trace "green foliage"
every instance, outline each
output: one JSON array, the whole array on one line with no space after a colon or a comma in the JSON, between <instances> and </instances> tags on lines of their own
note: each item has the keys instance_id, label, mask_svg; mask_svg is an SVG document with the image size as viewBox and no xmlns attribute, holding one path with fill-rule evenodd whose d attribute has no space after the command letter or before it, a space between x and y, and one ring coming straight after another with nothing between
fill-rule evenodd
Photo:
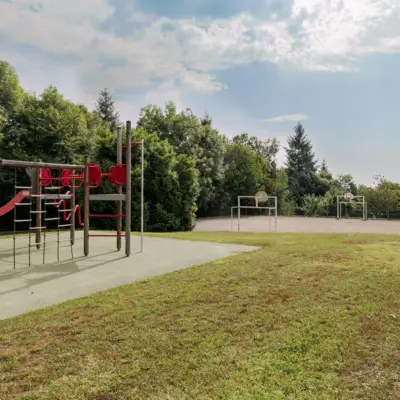
<instances>
[{"instance_id":1,"label":"green foliage","mask_svg":"<svg viewBox=\"0 0 400 400\"><path fill-rule=\"evenodd\" d=\"M246 194L255 194L257 190L264 189L264 184L268 166L266 160L259 154L254 152L247 146L232 140L227 146L225 157L225 170L224 195L221 202L230 206L236 203L238 196Z\"/></svg>"},{"instance_id":2,"label":"green foliage","mask_svg":"<svg viewBox=\"0 0 400 400\"><path fill-rule=\"evenodd\" d=\"M218 208L219 195L224 179L224 162L225 142L224 137L212 128L212 122L207 116L201 119L194 115L191 110L187 109L178 113L174 104L170 102L166 104L164 112L161 108L152 105L148 105L142 109L137 126L142 128L149 132L154 133L162 140L167 140L174 148L177 154L192 157L195 162L195 166L199 173L199 186L200 190L197 202L197 206L199 210L199 214L203 215Z\"/></svg>"},{"instance_id":3,"label":"green foliage","mask_svg":"<svg viewBox=\"0 0 400 400\"><path fill-rule=\"evenodd\" d=\"M120 116L118 112L115 107L115 104L110 93L106 87L99 94L96 104L95 110L94 112L99 115L102 120L109 125L112 131L115 131L120 124L119 120Z\"/></svg>"},{"instance_id":4,"label":"green foliage","mask_svg":"<svg viewBox=\"0 0 400 400\"><path fill-rule=\"evenodd\" d=\"M301 205L303 197L310 194L314 194L317 196L323 196L329 189L329 183L327 179L326 174L321 176L317 174L317 170L315 156L313 152L311 142L308 138L302 125L299 122L294 129L294 134L290 136L287 141L286 156L286 163L290 196L298 205Z\"/></svg>"},{"instance_id":5,"label":"green foliage","mask_svg":"<svg viewBox=\"0 0 400 400\"><path fill-rule=\"evenodd\" d=\"M148 105L142 108L134 133L135 141L145 137L145 230L150 231L176 231L193 229L196 217L206 217L229 214L239 195L253 195L259 190L265 190L269 195L278 197L278 212L283 215L336 215L336 199L347 192L364 196L368 204L369 215L378 218L390 217L390 212L400 208L400 185L377 176L375 187L358 186L349 173L334 178L325 160L319 166L315 157L312 144L301 124L297 124L287 142L285 167L278 166L276 160L280 143L274 138L259 138L244 132L229 139L215 128L209 115L198 117L189 108L178 112L174 103L168 102L164 108ZM111 95L107 89L100 92L95 109L91 112L85 106L68 101L52 86L35 95L23 92L16 71L6 62L0 60L0 157L23 160L38 160L63 163L82 163L86 154L105 171L116 162L116 127L120 124L119 115ZM140 146L133 148L133 180L132 225L135 230L140 229ZM12 169L0 168L0 206L13 197L14 175ZM95 202L91 205L93 213L115 213L115 204L108 202ZM111 219L93 221L93 228L115 229L115 221ZM115 187L104 180L98 190L103 193L115 193ZM1 222L1 229L10 229L12 218L8 214ZM27 182L26 172L18 169L17 176L19 183ZM350 204L345 211L350 216L357 212L356 206ZM83 196L78 190L78 201Z\"/></svg>"},{"instance_id":6,"label":"green foliage","mask_svg":"<svg viewBox=\"0 0 400 400\"><path fill-rule=\"evenodd\" d=\"M329 193L324 196L317 196L314 194L309 195L305 195L302 200L303 200L303 204L301 209L304 213L304 215L309 216L318 216L327 215L329 210L330 205L332 200L331 196Z\"/></svg>"}]
</instances>

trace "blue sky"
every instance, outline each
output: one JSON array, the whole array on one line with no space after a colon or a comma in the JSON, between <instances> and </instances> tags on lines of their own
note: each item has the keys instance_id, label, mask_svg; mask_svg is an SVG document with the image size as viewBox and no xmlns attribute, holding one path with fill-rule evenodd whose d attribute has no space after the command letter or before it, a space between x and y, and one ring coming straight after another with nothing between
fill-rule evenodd
<instances>
[{"instance_id":1,"label":"blue sky","mask_svg":"<svg viewBox=\"0 0 400 400\"><path fill-rule=\"evenodd\" d=\"M16 68L25 89L39 92L52 83L68 98L92 107L99 91L105 87L111 89L123 119L136 121L140 108L149 103L161 105L172 99L180 109L188 107L201 116L206 112L212 117L215 126L229 136L243 132L263 137L277 137L283 145L297 122L301 120L313 144L318 159L325 159L334 174L351 173L359 183L370 184L375 173L400 182L399 161L400 138L397 114L400 86L400 2L396 0L246 0L235 2L224 0L73 0L66 1L43 0L0 0L0 59L9 61ZM284 158L283 150L279 155L280 163Z\"/></svg>"}]
</instances>

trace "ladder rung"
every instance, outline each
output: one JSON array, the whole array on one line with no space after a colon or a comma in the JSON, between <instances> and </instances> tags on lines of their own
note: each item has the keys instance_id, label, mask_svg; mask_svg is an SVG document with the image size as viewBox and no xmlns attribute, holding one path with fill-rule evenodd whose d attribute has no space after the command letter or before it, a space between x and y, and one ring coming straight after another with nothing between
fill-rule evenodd
<instances>
[{"instance_id":1,"label":"ladder rung","mask_svg":"<svg viewBox=\"0 0 400 400\"><path fill-rule=\"evenodd\" d=\"M59 220L59 217L55 217L53 218L46 218L43 220L48 221L55 221Z\"/></svg>"},{"instance_id":2,"label":"ladder rung","mask_svg":"<svg viewBox=\"0 0 400 400\"><path fill-rule=\"evenodd\" d=\"M40 242L36 242L36 243L29 245L25 248L34 247L35 247L39 245L43 245L44 244Z\"/></svg>"},{"instance_id":3,"label":"ladder rung","mask_svg":"<svg viewBox=\"0 0 400 400\"><path fill-rule=\"evenodd\" d=\"M28 219L23 219L21 220L14 220L14 222L18 223L29 222L32 220Z\"/></svg>"},{"instance_id":4,"label":"ladder rung","mask_svg":"<svg viewBox=\"0 0 400 400\"><path fill-rule=\"evenodd\" d=\"M58 225L59 228L66 227L70 227L73 225L71 224L64 224L62 225Z\"/></svg>"},{"instance_id":5,"label":"ladder rung","mask_svg":"<svg viewBox=\"0 0 400 400\"><path fill-rule=\"evenodd\" d=\"M45 211L30 211L31 214L41 214L45 213Z\"/></svg>"},{"instance_id":6,"label":"ladder rung","mask_svg":"<svg viewBox=\"0 0 400 400\"><path fill-rule=\"evenodd\" d=\"M30 197L37 198L44 198L47 196L45 195L39 195L34 194L30 195Z\"/></svg>"},{"instance_id":7,"label":"ladder rung","mask_svg":"<svg viewBox=\"0 0 400 400\"><path fill-rule=\"evenodd\" d=\"M31 227L30 230L33 230L46 229L46 227Z\"/></svg>"},{"instance_id":8,"label":"ladder rung","mask_svg":"<svg viewBox=\"0 0 400 400\"><path fill-rule=\"evenodd\" d=\"M32 188L31 186L27 187L29 186L15 186L15 189L19 189L23 190L26 189L24 190L32 189Z\"/></svg>"},{"instance_id":9,"label":"ladder rung","mask_svg":"<svg viewBox=\"0 0 400 400\"><path fill-rule=\"evenodd\" d=\"M58 240L52 241L46 240L46 244L56 243L71 242L71 239L62 239L64 240L56 241Z\"/></svg>"},{"instance_id":10,"label":"ladder rung","mask_svg":"<svg viewBox=\"0 0 400 400\"><path fill-rule=\"evenodd\" d=\"M59 190L63 188L62 186L57 186L59 187L53 186L49 186L51 187L46 187L43 189L48 190Z\"/></svg>"},{"instance_id":11,"label":"ladder rung","mask_svg":"<svg viewBox=\"0 0 400 400\"><path fill-rule=\"evenodd\" d=\"M49 205L54 206L59 205L56 203L46 203L48 202L44 203L44 205L51 206Z\"/></svg>"},{"instance_id":12,"label":"ladder rung","mask_svg":"<svg viewBox=\"0 0 400 400\"><path fill-rule=\"evenodd\" d=\"M16 203L13 205L18 206L30 206L33 204L31 203Z\"/></svg>"},{"instance_id":13,"label":"ladder rung","mask_svg":"<svg viewBox=\"0 0 400 400\"><path fill-rule=\"evenodd\" d=\"M60 209L57 211L61 213L62 212L69 212L73 210L69 209Z\"/></svg>"}]
</instances>

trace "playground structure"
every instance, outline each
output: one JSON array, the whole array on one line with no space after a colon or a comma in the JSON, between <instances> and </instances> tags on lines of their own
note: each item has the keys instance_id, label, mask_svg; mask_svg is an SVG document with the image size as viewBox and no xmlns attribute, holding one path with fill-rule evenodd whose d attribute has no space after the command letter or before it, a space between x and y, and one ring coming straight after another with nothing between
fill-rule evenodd
<instances>
[{"instance_id":1,"label":"playground structure","mask_svg":"<svg viewBox=\"0 0 400 400\"><path fill-rule=\"evenodd\" d=\"M237 206L231 207L231 231L233 230L234 210L237 209L237 231L240 231L241 209L247 209L268 210L269 232L273 231L277 233L277 221L278 213L277 215L278 204L278 200L276 196L268 196L266 192L262 191L258 191L255 196L238 196L237 202ZM251 199L255 200L255 206L249 206L241 204L241 199ZM268 203L271 205L263 206L259 206L259 203ZM270 214L272 210L273 214ZM272 200L272 205L270 204Z\"/></svg>"},{"instance_id":2,"label":"playground structure","mask_svg":"<svg viewBox=\"0 0 400 400\"><path fill-rule=\"evenodd\" d=\"M368 215L367 207L367 203L365 200L365 196L355 196L351 193L349 192L341 196L337 196L337 220L342 219L342 211L343 205L346 207L357 204L362 205L362 215L361 219L366 222Z\"/></svg>"},{"instance_id":3,"label":"playground structure","mask_svg":"<svg viewBox=\"0 0 400 400\"><path fill-rule=\"evenodd\" d=\"M118 252L122 246L121 239L125 236L125 255L129 258L131 251L131 209L132 195L131 188L132 146L141 145L141 229L140 246L143 253L144 215L144 139L132 143L132 134L131 121L126 122L126 145L122 145L122 128L117 129L117 164L110 167L107 173L103 173L101 167L97 164L90 163L89 156L85 156L84 164L65 164L11 160L0 159L0 166L15 168L14 198L4 206L0 208L0 216L14 210L13 250L14 270L16 266L16 241L20 238L28 238L29 242L28 246L22 248L28 248L28 263L31 267L31 249L35 247L39 250L42 246L44 264L46 260L46 248L48 244L46 232L52 223L56 223L57 239L57 258L59 262L60 243L69 241L71 248L71 256L74 257L73 248L75 241L75 234L76 214L78 218L78 225L83 227L84 255L89 256L90 237L116 237L116 245ZM90 233L90 218L116 218L117 233ZM116 202L117 212L113 214L90 214L90 201L111 201ZM91 193L91 189L97 189L105 176L118 192L114 194L101 194ZM25 168L31 182L30 186L18 186L16 168ZM81 211L81 206L76 204L76 190L83 187L83 221ZM26 222L29 226L27 236L19 236L17 227ZM28 207L29 218L18 219L18 210L22 207ZM60 229L69 228L71 238L60 240ZM56 207L58 213L57 217L48 217L49 206ZM123 149L126 149L125 164L122 163L123 155ZM125 217L125 233L122 232L122 221ZM35 236L35 242L32 244L32 232ZM123 202L125 202L125 214L123 214ZM67 193L61 193L62 189L67 189ZM55 177L52 170L58 171ZM123 185L126 189L123 194Z\"/></svg>"}]
</instances>

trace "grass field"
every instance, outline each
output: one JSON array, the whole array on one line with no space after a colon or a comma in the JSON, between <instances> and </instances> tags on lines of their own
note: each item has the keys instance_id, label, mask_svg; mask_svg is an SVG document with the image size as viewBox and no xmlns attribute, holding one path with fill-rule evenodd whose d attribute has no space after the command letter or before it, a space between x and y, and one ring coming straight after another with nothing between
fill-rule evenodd
<instances>
[{"instance_id":1,"label":"grass field","mask_svg":"<svg viewBox=\"0 0 400 400\"><path fill-rule=\"evenodd\" d=\"M400 240L398 236L297 234L199 233L167 235L172 237L263 246L259 250L141 282L8 320L0 321L0 399L78 399L101 400L126 399L370 399L400 399Z\"/></svg>"}]
</instances>

